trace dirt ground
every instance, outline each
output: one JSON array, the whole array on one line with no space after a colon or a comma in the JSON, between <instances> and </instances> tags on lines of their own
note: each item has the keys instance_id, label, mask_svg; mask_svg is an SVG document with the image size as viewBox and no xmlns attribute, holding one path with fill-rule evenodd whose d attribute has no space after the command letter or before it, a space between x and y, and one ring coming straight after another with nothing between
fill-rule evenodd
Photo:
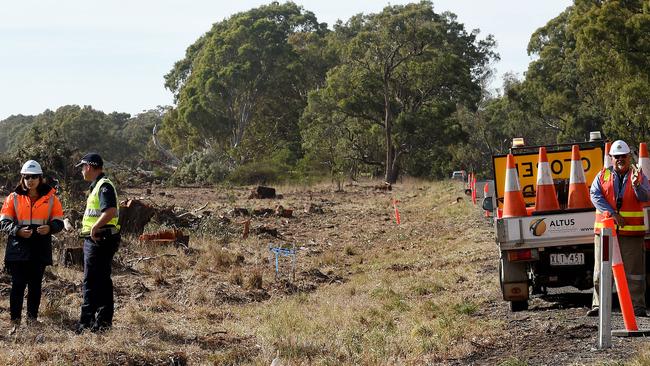
<instances>
[{"instance_id":1,"label":"dirt ground","mask_svg":"<svg viewBox=\"0 0 650 366\"><path fill-rule=\"evenodd\" d=\"M475 316L503 321L505 325L502 334L492 343L481 343L469 354L462 358L440 360L442 364L464 365L469 364L485 365L515 363L534 365L585 364L619 362L633 359L648 342L645 338L628 338L614 337L611 350L597 350L598 318L584 317L591 300L591 291L580 292L571 288L563 288L546 295L537 296L531 299L529 311L511 313L507 304L499 298L497 289L493 292L495 297L481 306ZM315 256L322 255L323 247L350 244L363 247L362 235L368 241L383 235L394 220L389 203L392 196L406 197L418 193L401 191L396 192L378 191L367 185L345 187L345 192L334 193L329 190L294 192L285 192L282 200L262 200L240 201L249 191L242 189L219 195L214 199L204 199L215 195L216 191L201 189L178 189L166 190L166 196L153 194L147 197L161 205L172 204L189 209L203 202L209 202L206 210L225 213L234 207L234 203L246 205L272 208L276 202L297 210L296 215L293 219L280 220L273 218L254 218L252 227L274 226L279 229L280 235L274 239L288 243L302 243L302 249ZM354 273L344 272L325 274L315 267L298 273L303 281L295 288L273 288L269 292L289 293L316 289L320 284L341 282ZM490 276L496 276L496 256L485 256L483 260L474 262L477 272L484 272ZM234 303L249 301L263 301L272 295L257 296L248 294L238 296L228 295L224 301ZM476 216L470 218L488 232L492 229L489 221L481 217L480 209L476 209ZM325 210L323 214L305 214L303 202L314 203ZM385 207L363 207L364 201L369 204L368 197L383 197ZM623 329L621 314L615 311L613 319L613 329ZM650 318L638 319L640 329L650 329ZM336 207L346 203L346 213L337 212ZM486 237L483 246L489 248L493 243L490 237ZM407 266L398 271L418 271ZM399 205L408 205L408 199ZM357 209L349 210L350 204ZM137 194L137 190L129 193Z\"/></svg>"},{"instance_id":2,"label":"dirt ground","mask_svg":"<svg viewBox=\"0 0 650 366\"><path fill-rule=\"evenodd\" d=\"M176 226L190 236L189 247L154 248L127 236L113 264L117 311L114 330L107 337L126 337L129 343L137 343L137 338L150 338L155 347L127 349L109 338L94 338L80 350L79 339L72 331L78 312L81 272L58 265L46 275L41 316L45 329L40 342L37 334L30 331L16 340L0 335L0 347L24 343L24 354L0 360L9 364L29 353L30 346L66 349L61 356L29 356L29 363L86 364L269 364L277 349L291 354L283 364L332 364L322 350L285 350L280 343L267 342L260 330L242 331L237 328L243 309L263 309L269 304L282 304L308 295L315 302L366 277L384 274L414 282L437 273L450 273L438 292L418 290L404 299L412 308L428 301L441 305L455 296L477 305L456 325L467 330L474 324L494 324L479 329L476 334L460 334L444 346L416 348L419 354L385 354L375 359L338 356L339 364L543 365L643 363L647 342L645 338L614 338L611 350L597 351L598 318L585 318L592 294L566 288L531 299L529 310L513 314L499 296L497 266L497 254L490 223L478 208L470 204L457 182L419 182L396 185L392 191L378 190L371 182L345 186L341 193L326 185L315 187L276 187L283 197L274 199L247 199L251 188L171 188L127 189L121 198L137 198L169 214L146 227L148 232ZM271 246L294 250L298 253L294 272L287 257L279 257L279 274L275 272ZM0 276L0 318L8 318L9 277ZM274 212L278 204L293 211L291 217L280 217ZM403 325L414 312L390 313ZM402 223L396 226L393 199L398 199ZM258 210L259 215L239 216L235 209ZM620 312L613 315L614 329L623 328ZM245 221L250 219L250 237L241 239ZM440 214L458 208L458 215L451 220ZM650 318L638 319L640 328L650 328ZM96 355L79 357L78 353L93 348ZM184 324L182 328L171 328L170 323ZM436 314L420 321L436 321ZM364 324L365 316L353 316ZM420 333L406 331L407 338Z\"/></svg>"}]
</instances>

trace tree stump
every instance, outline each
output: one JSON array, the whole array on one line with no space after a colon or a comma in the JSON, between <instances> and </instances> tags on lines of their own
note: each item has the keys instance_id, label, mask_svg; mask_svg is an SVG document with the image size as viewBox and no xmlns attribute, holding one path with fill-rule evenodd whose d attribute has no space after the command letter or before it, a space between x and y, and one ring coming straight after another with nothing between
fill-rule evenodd
<instances>
[{"instance_id":1,"label":"tree stump","mask_svg":"<svg viewBox=\"0 0 650 366\"><path fill-rule=\"evenodd\" d=\"M251 193L248 198L251 199L269 199L276 198L276 191L275 189L270 187L258 186L258 187L252 190Z\"/></svg>"},{"instance_id":2,"label":"tree stump","mask_svg":"<svg viewBox=\"0 0 650 366\"><path fill-rule=\"evenodd\" d=\"M127 201L125 205L120 205L119 214L119 223L121 227L121 233L127 233L139 235L143 233L145 226L149 223L155 212L154 208L141 202L141 201L132 199Z\"/></svg>"},{"instance_id":3,"label":"tree stump","mask_svg":"<svg viewBox=\"0 0 650 366\"><path fill-rule=\"evenodd\" d=\"M79 267L83 268L84 262L84 258L83 247L66 247L68 248L63 248L61 254L60 258L60 262L63 266L68 267Z\"/></svg>"}]
</instances>

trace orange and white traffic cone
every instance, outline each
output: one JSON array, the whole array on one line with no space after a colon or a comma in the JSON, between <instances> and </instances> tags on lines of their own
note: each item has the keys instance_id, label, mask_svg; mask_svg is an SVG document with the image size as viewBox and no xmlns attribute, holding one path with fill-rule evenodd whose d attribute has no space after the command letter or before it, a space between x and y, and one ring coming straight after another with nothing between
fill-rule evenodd
<instances>
[{"instance_id":1,"label":"orange and white traffic cone","mask_svg":"<svg viewBox=\"0 0 650 366\"><path fill-rule=\"evenodd\" d=\"M590 197L589 190L587 186L582 162L578 145L573 145L572 148L571 167L570 172L569 188L567 208L572 209L585 208L589 208L593 207Z\"/></svg>"},{"instance_id":2,"label":"orange and white traffic cone","mask_svg":"<svg viewBox=\"0 0 650 366\"><path fill-rule=\"evenodd\" d=\"M648 178L650 174L650 157L648 154L647 144L643 142L641 144L640 142L639 153L639 160L638 165L642 173L644 173L647 179L650 179L650 178Z\"/></svg>"},{"instance_id":3,"label":"orange and white traffic cone","mask_svg":"<svg viewBox=\"0 0 650 366\"><path fill-rule=\"evenodd\" d=\"M535 211L545 211L558 210L560 209L553 181L545 147L540 147L539 151L537 171L537 181L535 205Z\"/></svg>"},{"instance_id":4,"label":"orange and white traffic cone","mask_svg":"<svg viewBox=\"0 0 650 366\"><path fill-rule=\"evenodd\" d=\"M645 175L646 179L650 179L650 158L648 154L647 143L641 142L639 148L639 156L638 167L641 173ZM642 202L644 207L650 206L650 202Z\"/></svg>"},{"instance_id":5,"label":"orange and white traffic cone","mask_svg":"<svg viewBox=\"0 0 650 366\"><path fill-rule=\"evenodd\" d=\"M607 212L602 222L605 228L610 228L612 233L612 254L611 258L612 266L612 270L615 282L622 314L626 331L638 331L638 327L636 321L630 294L619 245L614 220Z\"/></svg>"},{"instance_id":6,"label":"orange and white traffic cone","mask_svg":"<svg viewBox=\"0 0 650 366\"><path fill-rule=\"evenodd\" d=\"M605 145L604 159L603 164L603 168L608 168L613 166L613 164L610 156L609 155L609 151L611 147L611 142L606 142Z\"/></svg>"},{"instance_id":7,"label":"orange and white traffic cone","mask_svg":"<svg viewBox=\"0 0 650 366\"><path fill-rule=\"evenodd\" d=\"M507 158L504 191L504 200L502 217L506 218L509 217L516 217L527 216L527 213L524 199L520 187L517 170L516 169L514 156L508 153Z\"/></svg>"}]
</instances>

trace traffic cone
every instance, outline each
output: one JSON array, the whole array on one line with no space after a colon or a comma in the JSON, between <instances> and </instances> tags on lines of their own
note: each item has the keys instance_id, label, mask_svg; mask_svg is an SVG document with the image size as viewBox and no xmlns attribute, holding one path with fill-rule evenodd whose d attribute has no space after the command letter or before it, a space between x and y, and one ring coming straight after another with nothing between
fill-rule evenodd
<instances>
[{"instance_id":1,"label":"traffic cone","mask_svg":"<svg viewBox=\"0 0 650 366\"><path fill-rule=\"evenodd\" d=\"M647 144L643 142L641 144L640 142L639 153L639 160L638 165L640 169L645 175L647 179L649 179L650 169L650 158L648 154Z\"/></svg>"},{"instance_id":2,"label":"traffic cone","mask_svg":"<svg viewBox=\"0 0 650 366\"><path fill-rule=\"evenodd\" d=\"M535 211L543 211L560 210L559 206L548 160L545 147L539 147L539 153L537 171L537 181L535 205Z\"/></svg>"},{"instance_id":3,"label":"traffic cone","mask_svg":"<svg viewBox=\"0 0 650 366\"><path fill-rule=\"evenodd\" d=\"M589 190L587 186L582 162L578 145L573 145L572 148L571 167L570 172L569 188L567 208L571 209L584 208L589 208L593 207L590 197Z\"/></svg>"},{"instance_id":4,"label":"traffic cone","mask_svg":"<svg viewBox=\"0 0 650 366\"><path fill-rule=\"evenodd\" d=\"M615 282L622 314L626 331L638 331L638 327L636 321L625 272L616 231L614 220L608 211L602 221L604 228L610 228L612 233L612 255L611 259L612 263L612 270Z\"/></svg>"},{"instance_id":5,"label":"traffic cone","mask_svg":"<svg viewBox=\"0 0 650 366\"><path fill-rule=\"evenodd\" d=\"M611 142L606 142L605 145L604 159L603 164L603 168L607 168L613 166L613 164L610 156L609 155L609 151L611 147Z\"/></svg>"},{"instance_id":6,"label":"traffic cone","mask_svg":"<svg viewBox=\"0 0 650 366\"><path fill-rule=\"evenodd\" d=\"M508 154L507 159L505 179L504 190L504 200L502 217L506 218L509 217L514 217L527 216L525 202L520 187L517 171L515 165L515 160L513 154Z\"/></svg>"}]
</instances>

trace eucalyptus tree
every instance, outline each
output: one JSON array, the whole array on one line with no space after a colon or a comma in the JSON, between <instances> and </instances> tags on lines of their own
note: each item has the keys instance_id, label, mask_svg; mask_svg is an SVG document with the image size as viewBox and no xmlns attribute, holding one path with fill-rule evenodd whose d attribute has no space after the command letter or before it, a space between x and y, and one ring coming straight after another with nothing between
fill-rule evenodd
<instances>
[{"instance_id":1,"label":"eucalyptus tree","mask_svg":"<svg viewBox=\"0 0 650 366\"><path fill-rule=\"evenodd\" d=\"M240 150L249 134L252 141L248 143L247 149L255 149L259 144L282 139L286 134L297 130L297 120L306 102L307 92L323 80L327 67L321 67L322 58L310 58L317 49L309 46L318 42L327 31L326 24L318 22L314 14L291 2L280 4L275 2L245 12L239 13L213 25L211 29L187 49L185 58L177 62L174 67L165 77L165 86L173 92L177 103L176 108L166 115L162 133L177 152L186 153L196 149L207 148L225 150ZM246 160L247 151L238 151L239 160Z\"/></svg>"},{"instance_id":2,"label":"eucalyptus tree","mask_svg":"<svg viewBox=\"0 0 650 366\"><path fill-rule=\"evenodd\" d=\"M402 164L418 175L432 172L429 166L443 164L451 143L464 138L460 125L451 118L459 104L474 108L481 97L481 81L486 76L488 63L497 56L492 52L494 42L491 36L481 40L477 39L478 30L467 32L452 13L435 14L431 1L423 1L417 4L388 6L380 13L354 16L344 24L339 22L335 27L334 42L339 52L340 63L328 72L326 87L314 92L310 97L305 123L333 123L346 134L364 133L379 137L376 143L383 147L384 158L360 153L364 159L382 161L386 182L396 182ZM334 109L316 107L312 104L326 103ZM305 134L304 139L320 139L319 135ZM414 157L412 161L404 160L408 153ZM349 140L358 141L364 138L351 136ZM312 131L328 131L324 129L311 128ZM323 116L313 115L321 109ZM358 125L365 126L360 132Z\"/></svg>"},{"instance_id":3,"label":"eucalyptus tree","mask_svg":"<svg viewBox=\"0 0 650 366\"><path fill-rule=\"evenodd\" d=\"M598 102L606 112L607 118L604 125L605 132L610 136L625 139L632 142L647 141L650 137L650 55L650 4L646 1L637 0L627 1L611 1L575 0L570 27L576 35L576 48L579 55L577 59L578 67L590 82Z\"/></svg>"}]
</instances>

